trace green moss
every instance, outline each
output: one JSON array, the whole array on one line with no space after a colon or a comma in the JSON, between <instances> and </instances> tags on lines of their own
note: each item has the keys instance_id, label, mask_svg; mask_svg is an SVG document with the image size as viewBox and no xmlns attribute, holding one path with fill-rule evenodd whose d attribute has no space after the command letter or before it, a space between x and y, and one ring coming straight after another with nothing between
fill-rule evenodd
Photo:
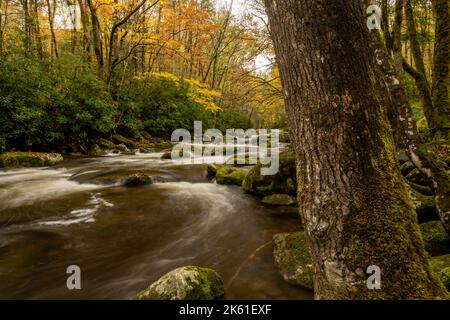
<instances>
[{"instance_id":1,"label":"green moss","mask_svg":"<svg viewBox=\"0 0 450 320\"><path fill-rule=\"evenodd\" d=\"M19 167L30 167L51 166L60 162L64 159L60 154L56 153L49 153L27 152L8 152L0 155L0 167L10 168Z\"/></svg>"},{"instance_id":2,"label":"green moss","mask_svg":"<svg viewBox=\"0 0 450 320\"><path fill-rule=\"evenodd\" d=\"M146 290L137 294L135 297L136 300L207 300L220 299L224 294L224 289L222 280L219 274L212 269L189 266L176 269L166 274L153 284Z\"/></svg>"},{"instance_id":3,"label":"green moss","mask_svg":"<svg viewBox=\"0 0 450 320\"><path fill-rule=\"evenodd\" d=\"M274 249L273 253L276 266L286 282L295 285L312 290L314 288L313 277L313 266L309 253L304 231L296 233L278 234L273 237Z\"/></svg>"},{"instance_id":4,"label":"green moss","mask_svg":"<svg viewBox=\"0 0 450 320\"><path fill-rule=\"evenodd\" d=\"M216 180L218 184L227 185L235 185L242 186L242 184L248 173L248 171L241 169L230 167L224 166L222 167L217 167L216 176Z\"/></svg>"},{"instance_id":5,"label":"green moss","mask_svg":"<svg viewBox=\"0 0 450 320\"><path fill-rule=\"evenodd\" d=\"M450 238L442 225L440 221L432 221L420 225L420 229L422 234L425 246L426 251L432 256L436 256L448 253L450 253Z\"/></svg>"},{"instance_id":6,"label":"green moss","mask_svg":"<svg viewBox=\"0 0 450 320\"><path fill-rule=\"evenodd\" d=\"M426 299L446 296L447 292L439 280L430 269L417 221L417 217L404 179L399 170L395 147L387 120L383 116L383 121L379 123L380 141L374 139L371 146L365 148L371 152L362 155L361 164L366 163L364 170L364 179L357 178L351 181L351 193L359 197L350 203L349 214L344 222L344 234L342 252L338 253L338 259L347 269L344 274L350 273L356 279L352 282L358 289L346 291L342 298L355 299ZM366 278L363 271L370 265L378 265L382 271L382 290L369 290L366 286Z\"/></svg>"},{"instance_id":7,"label":"green moss","mask_svg":"<svg viewBox=\"0 0 450 320\"><path fill-rule=\"evenodd\" d=\"M294 196L297 194L296 169L295 157L292 151L286 151L281 153L279 158L280 162L280 170L276 175L262 176L261 171L262 165L259 163L251 169L242 185L245 192L259 196L266 196L277 193L282 194L288 194Z\"/></svg>"},{"instance_id":8,"label":"green moss","mask_svg":"<svg viewBox=\"0 0 450 320\"><path fill-rule=\"evenodd\" d=\"M430 259L430 265L432 269L440 278L448 290L450 290L450 254L447 255L434 257Z\"/></svg>"},{"instance_id":9,"label":"green moss","mask_svg":"<svg viewBox=\"0 0 450 320\"><path fill-rule=\"evenodd\" d=\"M127 147L132 149L136 148L136 143L133 141L122 136L118 134L112 136L112 139L115 144L123 144L127 146Z\"/></svg>"}]
</instances>

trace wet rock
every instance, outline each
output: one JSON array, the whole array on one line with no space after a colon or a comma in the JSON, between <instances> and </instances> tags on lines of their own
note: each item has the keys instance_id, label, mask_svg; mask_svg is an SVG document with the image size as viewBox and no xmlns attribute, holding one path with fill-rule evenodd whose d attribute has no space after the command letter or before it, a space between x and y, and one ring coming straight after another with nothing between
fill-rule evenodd
<instances>
[{"instance_id":1,"label":"wet rock","mask_svg":"<svg viewBox=\"0 0 450 320\"><path fill-rule=\"evenodd\" d=\"M211 269L203 268L193 266L189 266L176 269L168 273L155 282L146 290L138 294L134 299L141 300L209 300L220 299L224 294L224 289L222 279L218 273Z\"/></svg>"},{"instance_id":2,"label":"wet rock","mask_svg":"<svg viewBox=\"0 0 450 320\"><path fill-rule=\"evenodd\" d=\"M116 146L112 141L102 138L97 141L97 144L104 149L111 150L116 149Z\"/></svg>"},{"instance_id":3,"label":"wet rock","mask_svg":"<svg viewBox=\"0 0 450 320\"><path fill-rule=\"evenodd\" d=\"M51 166L63 161L62 155L58 153L50 153L28 152L7 152L0 155L0 167L10 168L19 167L30 167Z\"/></svg>"},{"instance_id":4,"label":"wet rock","mask_svg":"<svg viewBox=\"0 0 450 320\"><path fill-rule=\"evenodd\" d=\"M115 149L116 149L123 153L129 153L131 152L130 148L129 150L125 144L119 144L117 145L116 145Z\"/></svg>"},{"instance_id":5,"label":"wet rock","mask_svg":"<svg viewBox=\"0 0 450 320\"><path fill-rule=\"evenodd\" d=\"M431 269L439 276L441 280L448 290L450 290L450 254L446 255L434 257L429 260Z\"/></svg>"},{"instance_id":6,"label":"wet rock","mask_svg":"<svg viewBox=\"0 0 450 320\"><path fill-rule=\"evenodd\" d=\"M414 189L410 189L410 194L413 201L414 207L416 210L418 217L420 223L423 223L439 219L437 212L435 198L432 196L427 196L422 194Z\"/></svg>"},{"instance_id":7,"label":"wet rock","mask_svg":"<svg viewBox=\"0 0 450 320\"><path fill-rule=\"evenodd\" d=\"M219 165L213 164L209 164L207 167L207 178L212 179L214 179L216 176L218 168L219 170Z\"/></svg>"},{"instance_id":8,"label":"wet rock","mask_svg":"<svg viewBox=\"0 0 450 320\"><path fill-rule=\"evenodd\" d=\"M123 144L127 147L132 149L136 148L136 143L133 141L122 136L118 134L114 135L113 135L112 139L114 143L119 144Z\"/></svg>"},{"instance_id":9,"label":"wet rock","mask_svg":"<svg viewBox=\"0 0 450 320\"><path fill-rule=\"evenodd\" d=\"M171 160L172 158L172 151L167 151L166 153L165 151L161 157L161 159L166 160Z\"/></svg>"},{"instance_id":10,"label":"wet rock","mask_svg":"<svg viewBox=\"0 0 450 320\"><path fill-rule=\"evenodd\" d=\"M285 194L275 194L273 195L267 196L262 199L262 203L269 205L278 206L291 206L295 204L296 204L296 202L295 198L289 195Z\"/></svg>"},{"instance_id":11,"label":"wet rock","mask_svg":"<svg viewBox=\"0 0 450 320\"><path fill-rule=\"evenodd\" d=\"M292 151L290 150L280 153L280 171L275 175L264 176L260 174L262 165L260 163L251 169L243 183L243 188L245 192L259 196L266 196L274 194L286 194L296 196L297 185L296 180L296 170L295 157Z\"/></svg>"},{"instance_id":12,"label":"wet rock","mask_svg":"<svg viewBox=\"0 0 450 320\"><path fill-rule=\"evenodd\" d=\"M89 154L87 155L96 157L98 156L102 156L106 154L106 153L99 145L95 144L94 144L89 148L88 153Z\"/></svg>"},{"instance_id":13,"label":"wet rock","mask_svg":"<svg viewBox=\"0 0 450 320\"><path fill-rule=\"evenodd\" d=\"M450 253L450 236L446 232L443 226L440 221L432 221L420 225L420 229L424 240L425 246L426 251L432 256L436 256L444 254Z\"/></svg>"},{"instance_id":14,"label":"wet rock","mask_svg":"<svg viewBox=\"0 0 450 320\"><path fill-rule=\"evenodd\" d=\"M137 173L129 176L125 181L124 185L128 187L135 187L147 185L154 183L154 179L150 176L144 173Z\"/></svg>"},{"instance_id":15,"label":"wet rock","mask_svg":"<svg viewBox=\"0 0 450 320\"><path fill-rule=\"evenodd\" d=\"M242 184L244 180L248 173L248 171L241 169L231 167L223 166L218 168L216 172L216 181L218 184L225 185L233 185L242 186Z\"/></svg>"},{"instance_id":16,"label":"wet rock","mask_svg":"<svg viewBox=\"0 0 450 320\"><path fill-rule=\"evenodd\" d=\"M313 280L313 265L309 254L304 231L293 233L277 234L273 236L274 249L273 253L276 266L286 282L309 289L313 290L314 285Z\"/></svg>"}]
</instances>

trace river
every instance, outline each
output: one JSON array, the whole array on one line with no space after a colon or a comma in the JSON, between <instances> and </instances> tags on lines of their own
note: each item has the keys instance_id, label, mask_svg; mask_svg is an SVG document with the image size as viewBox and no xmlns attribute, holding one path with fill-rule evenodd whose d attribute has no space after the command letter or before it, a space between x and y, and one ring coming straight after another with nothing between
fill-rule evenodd
<instances>
[{"instance_id":1,"label":"river","mask_svg":"<svg viewBox=\"0 0 450 320\"><path fill-rule=\"evenodd\" d=\"M300 227L299 219L282 216L276 209L266 208L255 198L246 194L238 187L218 185L206 179L206 165L179 164L169 160L161 160L161 152L144 154L112 156L92 158L88 157L69 158L53 168L28 168L0 171L0 299L129 299L168 271L180 266L193 265L213 268L223 276L227 299L312 299L311 292L285 284L273 264L271 239L274 233L298 231ZM137 171L157 177L154 184L136 188L123 187L124 178ZM77 265L81 268L82 290L68 290L66 286L66 268L70 265Z\"/></svg>"}]
</instances>

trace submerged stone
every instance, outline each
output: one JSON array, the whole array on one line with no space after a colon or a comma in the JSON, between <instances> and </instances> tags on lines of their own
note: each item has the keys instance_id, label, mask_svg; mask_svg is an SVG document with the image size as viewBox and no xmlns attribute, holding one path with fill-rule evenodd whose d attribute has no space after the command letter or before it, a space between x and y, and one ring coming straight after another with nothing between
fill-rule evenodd
<instances>
[{"instance_id":1,"label":"submerged stone","mask_svg":"<svg viewBox=\"0 0 450 320\"><path fill-rule=\"evenodd\" d=\"M29 152L7 152L0 155L0 167L10 168L19 167L32 167L51 166L63 161L62 155L58 153L51 153Z\"/></svg>"},{"instance_id":2,"label":"submerged stone","mask_svg":"<svg viewBox=\"0 0 450 320\"><path fill-rule=\"evenodd\" d=\"M215 271L211 269L192 266L187 266L176 269L166 274L154 283L150 285L148 289L138 294L134 299L141 300L209 300L220 299L224 294L224 288L222 280L219 274Z\"/></svg>"},{"instance_id":3,"label":"submerged stone","mask_svg":"<svg viewBox=\"0 0 450 320\"><path fill-rule=\"evenodd\" d=\"M129 176L125 181L124 185L128 187L133 187L142 186L154 183L152 177L144 173L137 173Z\"/></svg>"},{"instance_id":4,"label":"submerged stone","mask_svg":"<svg viewBox=\"0 0 450 320\"><path fill-rule=\"evenodd\" d=\"M313 265L309 253L304 232L297 232L295 233L291 233L277 234L273 237L274 249L273 253L276 266L286 282L309 289L313 290L314 286L313 279Z\"/></svg>"}]
</instances>

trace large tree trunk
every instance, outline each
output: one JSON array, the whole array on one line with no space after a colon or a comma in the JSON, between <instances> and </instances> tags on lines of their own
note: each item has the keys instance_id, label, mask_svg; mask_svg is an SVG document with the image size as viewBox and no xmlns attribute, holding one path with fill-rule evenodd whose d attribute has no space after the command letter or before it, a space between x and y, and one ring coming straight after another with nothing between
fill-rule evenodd
<instances>
[{"instance_id":1,"label":"large tree trunk","mask_svg":"<svg viewBox=\"0 0 450 320\"><path fill-rule=\"evenodd\" d=\"M378 69L373 62L369 33L366 24L364 2L357 0L338 1L332 0L265 0L282 80L286 93L286 107L297 160L300 208L308 238L315 271L315 294L318 299L391 298L431 298L445 294L445 289L430 271L412 204L404 180L400 174L393 139L380 93ZM381 290L369 290L366 285L365 268L374 264L381 268Z\"/></svg>"},{"instance_id":2,"label":"large tree trunk","mask_svg":"<svg viewBox=\"0 0 450 320\"><path fill-rule=\"evenodd\" d=\"M436 123L433 129L434 136L436 140L446 140L450 139L450 99L449 95L450 85L450 4L448 0L432 0L436 21L435 36L435 50L433 66L433 79L432 92L434 108L434 116Z\"/></svg>"}]
</instances>

